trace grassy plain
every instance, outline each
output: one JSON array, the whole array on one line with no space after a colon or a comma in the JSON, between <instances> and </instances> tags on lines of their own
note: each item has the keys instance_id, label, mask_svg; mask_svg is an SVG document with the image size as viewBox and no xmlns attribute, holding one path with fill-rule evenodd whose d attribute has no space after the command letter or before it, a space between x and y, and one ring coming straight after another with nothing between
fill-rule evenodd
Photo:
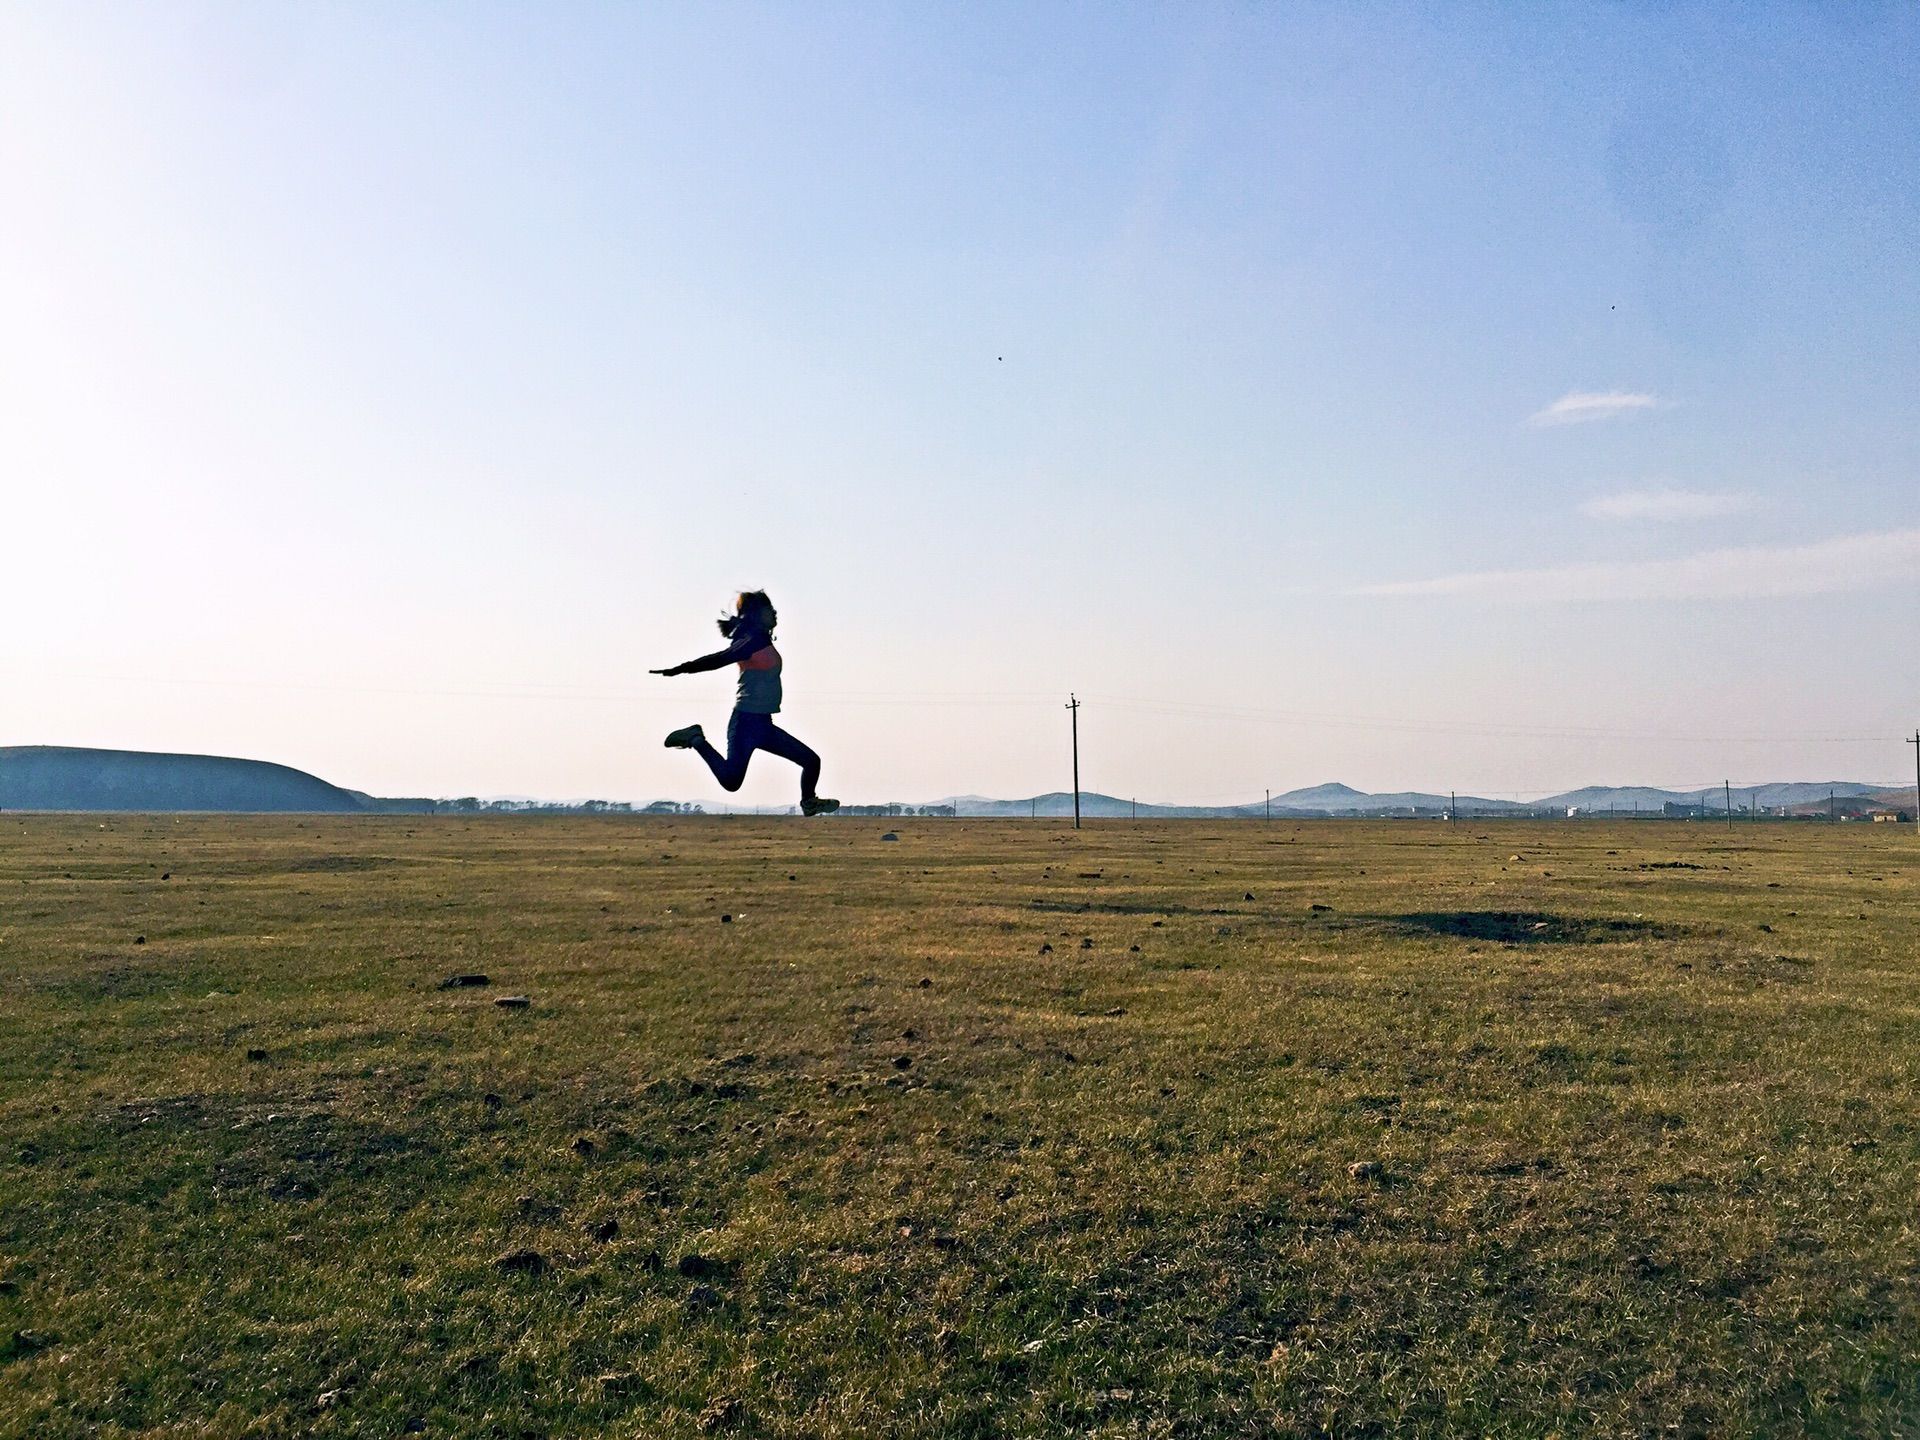
<instances>
[{"instance_id":1,"label":"grassy plain","mask_svg":"<svg viewBox=\"0 0 1920 1440\"><path fill-rule=\"evenodd\" d=\"M1359 824L946 822L822 821L0 816L0 1434L30 1436L881 1436L1895 1433L1920 1417L1920 850L1911 827Z\"/></svg>"}]
</instances>

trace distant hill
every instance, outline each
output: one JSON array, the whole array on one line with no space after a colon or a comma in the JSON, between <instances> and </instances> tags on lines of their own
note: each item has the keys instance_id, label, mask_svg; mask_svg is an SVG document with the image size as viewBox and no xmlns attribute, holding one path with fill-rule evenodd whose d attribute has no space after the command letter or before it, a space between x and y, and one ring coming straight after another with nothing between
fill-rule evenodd
<instances>
[{"instance_id":1,"label":"distant hill","mask_svg":"<svg viewBox=\"0 0 1920 1440\"><path fill-rule=\"evenodd\" d=\"M1888 787L1856 782L1832 781L1828 782L1803 782L1770 784L1746 788L1732 787L1737 804L1744 795L1751 801L1755 796L1764 807L1791 806L1824 802L1830 793L1838 798L1872 796Z\"/></svg>"},{"instance_id":2,"label":"distant hill","mask_svg":"<svg viewBox=\"0 0 1920 1440\"><path fill-rule=\"evenodd\" d=\"M1831 799L1823 787L1818 797L1792 804L1788 808L1788 813L1803 816L1845 818L1858 818L1882 809L1910 815L1915 811L1915 788L1910 784L1905 786L1840 789L1836 787Z\"/></svg>"},{"instance_id":3,"label":"distant hill","mask_svg":"<svg viewBox=\"0 0 1920 1440\"><path fill-rule=\"evenodd\" d=\"M1415 792L1370 795L1335 782L1273 796L1270 808L1264 798L1238 805L1216 806L1150 804L1083 790L1080 811L1086 818L1198 818L1237 819L1271 817L1297 819L1445 810L1450 802L1448 796ZM960 816L972 818L1067 817L1073 814L1072 792L1051 792L1023 799L1004 800L972 795L951 797L939 803L957 805ZM1462 814L1525 813L1529 806L1462 795L1457 802Z\"/></svg>"},{"instance_id":4,"label":"distant hill","mask_svg":"<svg viewBox=\"0 0 1920 1440\"><path fill-rule=\"evenodd\" d=\"M1696 805L1703 802L1714 810L1726 804L1726 790L1712 786L1685 792L1641 787L1610 787L1598 786L1567 792L1534 802L1537 808L1575 808L1585 811L1660 811L1665 804ZM1756 803L1765 809L1825 804L1830 793L1839 799L1872 795L1886 787L1858 782L1833 781L1827 782L1781 782L1732 788L1731 794L1735 809L1750 808Z\"/></svg>"},{"instance_id":5,"label":"distant hill","mask_svg":"<svg viewBox=\"0 0 1920 1440\"><path fill-rule=\"evenodd\" d=\"M974 818L1060 817L1073 815L1074 801L1072 792L1051 792L1019 800L1000 800L977 796L952 797L943 803L956 805L960 816ZM1135 801L1084 790L1081 796L1081 813L1088 818L1110 818L1129 817L1135 813ZM1208 812L1192 807L1140 805L1137 811L1142 818L1185 818Z\"/></svg>"},{"instance_id":6,"label":"distant hill","mask_svg":"<svg viewBox=\"0 0 1920 1440\"><path fill-rule=\"evenodd\" d=\"M280 764L224 757L48 746L0 747L0 810L101 811L358 812L381 807L307 773Z\"/></svg>"},{"instance_id":7,"label":"distant hill","mask_svg":"<svg viewBox=\"0 0 1920 1440\"><path fill-rule=\"evenodd\" d=\"M1455 800L1446 795L1422 792L1404 792L1369 794L1336 782L1290 792L1272 797L1276 814L1283 806L1291 810L1338 814L1345 813L1363 814L1401 810L1444 810L1455 803L1462 812L1470 810L1480 813L1526 810L1530 807L1509 801L1462 795Z\"/></svg>"},{"instance_id":8,"label":"distant hill","mask_svg":"<svg viewBox=\"0 0 1920 1440\"><path fill-rule=\"evenodd\" d=\"M1291 791L1274 798L1276 803L1284 807L1295 807L1308 810L1354 809L1356 802L1366 802L1373 797L1336 781L1315 786Z\"/></svg>"},{"instance_id":9,"label":"distant hill","mask_svg":"<svg viewBox=\"0 0 1920 1440\"><path fill-rule=\"evenodd\" d=\"M1725 790L1712 788L1684 792L1645 787L1588 787L1528 802L1423 792L1368 793L1334 782L1273 795L1270 812L1264 799L1224 806L1137 805L1138 818L1258 818L1266 814L1287 819L1444 814L1452 804L1463 817L1563 816L1570 808L1589 815L1610 812L1661 815L1665 805L1697 806L1704 798L1710 811L1725 804ZM1907 804L1913 791L1863 782L1786 782L1733 788L1732 797L1736 812L1758 803L1763 809L1825 807L1830 792L1839 799ZM1024 799L1003 800L974 795L950 797L942 804L957 804L963 818L1072 816L1072 792L1052 792ZM1123 818L1136 814L1134 802L1096 792L1083 792L1081 811L1087 818Z\"/></svg>"},{"instance_id":10,"label":"distant hill","mask_svg":"<svg viewBox=\"0 0 1920 1440\"><path fill-rule=\"evenodd\" d=\"M1622 813L1645 812L1660 813L1666 803L1691 804L1700 802L1701 792L1677 792L1648 787L1622 786L1590 786L1544 798L1538 803L1542 808L1576 809L1584 812L1611 811Z\"/></svg>"},{"instance_id":11,"label":"distant hill","mask_svg":"<svg viewBox=\"0 0 1920 1440\"><path fill-rule=\"evenodd\" d=\"M387 813L473 812L487 807L474 800L390 799L346 789L285 765L227 757L49 746L0 747L0 810ZM1565 816L1569 808L1580 814L1661 814L1667 805L1722 807L1725 790L1679 792L1647 787L1587 787L1528 802L1422 792L1367 793L1334 781L1240 804L1212 806L1144 803L1089 790L1081 794L1080 812L1086 818L1285 819L1379 816L1441 816L1455 803L1462 817ZM1912 793L1908 787L1836 781L1775 783L1732 790L1736 813L1758 804L1765 812L1826 813L1830 793L1837 799L1836 814L1864 813L1877 803L1909 809ZM1075 811L1072 792L1057 791L1020 799L962 795L944 800L966 818L1070 817ZM629 812L633 807L598 800L565 807L528 802L505 808ZM708 802L711 814L749 809Z\"/></svg>"}]
</instances>

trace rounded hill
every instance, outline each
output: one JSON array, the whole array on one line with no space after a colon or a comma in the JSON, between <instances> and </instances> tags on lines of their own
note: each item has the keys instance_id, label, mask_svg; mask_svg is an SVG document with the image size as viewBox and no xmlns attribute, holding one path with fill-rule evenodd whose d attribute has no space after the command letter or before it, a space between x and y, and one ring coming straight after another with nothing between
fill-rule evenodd
<instances>
[{"instance_id":1,"label":"rounded hill","mask_svg":"<svg viewBox=\"0 0 1920 1440\"><path fill-rule=\"evenodd\" d=\"M369 808L353 793L286 765L227 757L50 746L0 747L0 810L85 811L357 812Z\"/></svg>"}]
</instances>

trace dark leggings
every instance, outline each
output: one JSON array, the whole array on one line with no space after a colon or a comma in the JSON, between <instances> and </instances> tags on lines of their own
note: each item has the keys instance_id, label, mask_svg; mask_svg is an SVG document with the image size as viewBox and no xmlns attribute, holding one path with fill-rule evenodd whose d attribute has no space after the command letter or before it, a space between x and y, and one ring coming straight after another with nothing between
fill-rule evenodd
<instances>
[{"instance_id":1,"label":"dark leggings","mask_svg":"<svg viewBox=\"0 0 1920 1440\"><path fill-rule=\"evenodd\" d=\"M751 756L757 750L763 750L791 761L801 767L801 790L803 798L811 799L816 795L821 766L820 756L803 742L778 727L770 715L747 712L735 709L728 724L727 754L723 756L702 738L694 747L708 765L719 784L729 792L737 791L743 782Z\"/></svg>"}]
</instances>

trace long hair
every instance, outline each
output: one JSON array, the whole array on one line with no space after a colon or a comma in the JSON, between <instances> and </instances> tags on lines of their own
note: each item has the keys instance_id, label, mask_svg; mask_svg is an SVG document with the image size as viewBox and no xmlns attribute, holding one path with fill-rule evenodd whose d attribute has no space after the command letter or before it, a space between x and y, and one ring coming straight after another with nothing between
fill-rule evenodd
<instances>
[{"instance_id":1,"label":"long hair","mask_svg":"<svg viewBox=\"0 0 1920 1440\"><path fill-rule=\"evenodd\" d=\"M731 638L743 627L770 636L777 622L777 612L767 593L763 591L741 592L736 598L735 613L721 617L716 623L722 636Z\"/></svg>"}]
</instances>

